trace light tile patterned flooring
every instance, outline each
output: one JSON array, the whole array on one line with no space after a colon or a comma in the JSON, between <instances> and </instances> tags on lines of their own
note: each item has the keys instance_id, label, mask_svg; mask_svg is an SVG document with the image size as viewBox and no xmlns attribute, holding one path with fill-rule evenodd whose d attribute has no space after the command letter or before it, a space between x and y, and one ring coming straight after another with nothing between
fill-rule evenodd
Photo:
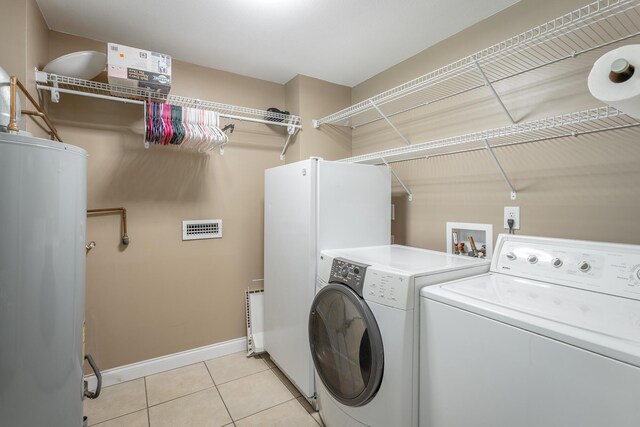
<instances>
[{"instance_id":1,"label":"light tile patterned flooring","mask_svg":"<svg viewBox=\"0 0 640 427\"><path fill-rule=\"evenodd\" d=\"M244 352L230 355L104 388L99 398L95 400L84 400L84 412L89 418L89 425L99 427L217 427L226 426L249 427L265 426L300 427L318 427L323 425L319 416L266 355L247 358Z\"/></svg>"}]
</instances>

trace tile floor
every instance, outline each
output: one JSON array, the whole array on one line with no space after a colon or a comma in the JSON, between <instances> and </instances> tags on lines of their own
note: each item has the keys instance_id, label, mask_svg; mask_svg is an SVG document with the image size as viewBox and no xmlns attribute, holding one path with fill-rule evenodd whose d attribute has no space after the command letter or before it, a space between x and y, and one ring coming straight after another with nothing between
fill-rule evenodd
<instances>
[{"instance_id":1,"label":"tile floor","mask_svg":"<svg viewBox=\"0 0 640 427\"><path fill-rule=\"evenodd\" d=\"M219 427L226 426L249 427L263 426L302 427L314 427L323 426L320 417L267 356L247 358L244 352L230 355L104 388L100 397L95 400L85 400L84 411L89 418L89 425L99 427Z\"/></svg>"}]
</instances>

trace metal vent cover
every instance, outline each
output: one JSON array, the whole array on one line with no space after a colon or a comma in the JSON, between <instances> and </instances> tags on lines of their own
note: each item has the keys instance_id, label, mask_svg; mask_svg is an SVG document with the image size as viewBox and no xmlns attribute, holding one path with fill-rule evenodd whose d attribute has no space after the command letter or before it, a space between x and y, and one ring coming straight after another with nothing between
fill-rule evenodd
<instances>
[{"instance_id":1,"label":"metal vent cover","mask_svg":"<svg viewBox=\"0 0 640 427\"><path fill-rule=\"evenodd\" d=\"M247 337L247 356L252 356L264 352L264 298L264 290L248 290L245 291L246 315Z\"/></svg>"},{"instance_id":2,"label":"metal vent cover","mask_svg":"<svg viewBox=\"0 0 640 427\"><path fill-rule=\"evenodd\" d=\"M222 237L222 219L209 219L207 220L188 220L182 221L182 240L213 239Z\"/></svg>"}]
</instances>

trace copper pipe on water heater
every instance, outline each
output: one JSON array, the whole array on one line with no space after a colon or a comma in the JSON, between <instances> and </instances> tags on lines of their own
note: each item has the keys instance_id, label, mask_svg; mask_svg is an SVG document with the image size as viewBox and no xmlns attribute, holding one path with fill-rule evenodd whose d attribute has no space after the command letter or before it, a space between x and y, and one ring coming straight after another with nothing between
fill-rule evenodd
<instances>
[{"instance_id":1,"label":"copper pipe on water heater","mask_svg":"<svg viewBox=\"0 0 640 427\"><path fill-rule=\"evenodd\" d=\"M49 117L40 104L35 100L24 86L20 81L16 79L16 84L24 94L30 102L36 109L39 114L36 114L41 117L49 128L53 137L57 140L61 142L62 141L55 126L54 126Z\"/></svg>"},{"instance_id":2,"label":"copper pipe on water heater","mask_svg":"<svg viewBox=\"0 0 640 427\"><path fill-rule=\"evenodd\" d=\"M22 114L26 115L37 116L43 118L44 116L45 115L37 111L27 110L22 109Z\"/></svg>"},{"instance_id":3,"label":"copper pipe on water heater","mask_svg":"<svg viewBox=\"0 0 640 427\"><path fill-rule=\"evenodd\" d=\"M16 87L17 79L15 76L11 76L10 79L10 119L8 124L7 129L12 132L19 132L19 128L17 124L16 115Z\"/></svg>"},{"instance_id":4,"label":"copper pipe on water heater","mask_svg":"<svg viewBox=\"0 0 640 427\"><path fill-rule=\"evenodd\" d=\"M36 109L38 111L21 110L23 114L41 117L50 130L50 135L58 141L62 142L57 130L39 102L34 99L25 87L15 76L10 76L10 116L7 130L11 132L19 132L19 127L17 123L17 105L16 101L17 93L17 89L20 89L29 101Z\"/></svg>"},{"instance_id":5,"label":"copper pipe on water heater","mask_svg":"<svg viewBox=\"0 0 640 427\"><path fill-rule=\"evenodd\" d=\"M121 240L123 245L129 245L129 239L127 229L127 222L126 209L122 207L119 208L113 208L91 209L87 210L87 215L96 214L101 214L118 213L121 215L122 233Z\"/></svg>"}]
</instances>

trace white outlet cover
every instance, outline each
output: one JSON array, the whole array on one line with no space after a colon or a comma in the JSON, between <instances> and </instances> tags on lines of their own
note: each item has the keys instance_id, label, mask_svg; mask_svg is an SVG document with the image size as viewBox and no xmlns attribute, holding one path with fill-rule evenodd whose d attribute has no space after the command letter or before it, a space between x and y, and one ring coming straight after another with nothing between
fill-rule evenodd
<instances>
[{"instance_id":1,"label":"white outlet cover","mask_svg":"<svg viewBox=\"0 0 640 427\"><path fill-rule=\"evenodd\" d=\"M508 225L507 220L511 218L514 219L514 225L513 230L520 230L520 207L517 206L513 207L506 207L505 205L504 210L504 225L503 225L505 229L509 229Z\"/></svg>"}]
</instances>

